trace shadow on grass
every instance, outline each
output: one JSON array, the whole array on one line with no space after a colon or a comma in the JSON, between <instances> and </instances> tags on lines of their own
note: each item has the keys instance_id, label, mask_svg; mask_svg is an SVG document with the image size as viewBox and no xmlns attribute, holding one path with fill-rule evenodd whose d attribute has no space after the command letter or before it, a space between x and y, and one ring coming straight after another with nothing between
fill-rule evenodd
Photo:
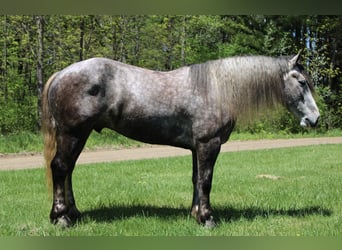
<instances>
[{"instance_id":1,"label":"shadow on grass","mask_svg":"<svg viewBox=\"0 0 342 250\"><path fill-rule=\"evenodd\" d=\"M117 220L123 220L132 217L155 217L163 219L169 219L177 217L186 217L190 215L190 210L185 208L181 208L159 207L146 205L122 206L118 206L102 207L82 212L84 218L87 217L98 222L109 222ZM330 216L333 214L330 210L317 206L310 207L306 207L297 209L267 209L255 207L241 209L237 209L230 207L214 207L213 215L217 222L228 222L243 219L252 220L258 217L262 217L266 218L270 216L277 216L304 217L313 215L324 216Z\"/></svg>"},{"instance_id":2,"label":"shadow on grass","mask_svg":"<svg viewBox=\"0 0 342 250\"><path fill-rule=\"evenodd\" d=\"M242 219L252 220L258 217L262 217L267 218L271 216L280 216L299 217L303 217L315 215L320 216L331 216L333 211L317 206L310 206L312 207L307 207L295 209L266 209L255 207L248 208L242 209L236 209L231 207L223 209L218 209L214 211L214 216L219 220L228 222L230 221L234 221Z\"/></svg>"}]
</instances>

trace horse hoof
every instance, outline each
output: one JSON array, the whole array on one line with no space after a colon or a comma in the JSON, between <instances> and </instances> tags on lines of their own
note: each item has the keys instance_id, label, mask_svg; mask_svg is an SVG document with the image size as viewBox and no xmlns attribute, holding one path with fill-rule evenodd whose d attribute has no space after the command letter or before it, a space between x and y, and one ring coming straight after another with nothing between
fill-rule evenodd
<instances>
[{"instance_id":1,"label":"horse hoof","mask_svg":"<svg viewBox=\"0 0 342 250\"><path fill-rule=\"evenodd\" d=\"M211 229L216 227L217 226L213 218L213 216L209 216L211 217L209 219L205 221L204 226L206 228Z\"/></svg>"},{"instance_id":2,"label":"horse hoof","mask_svg":"<svg viewBox=\"0 0 342 250\"><path fill-rule=\"evenodd\" d=\"M63 216L57 218L53 221L53 225L54 224L62 228L70 227L72 225L72 221L70 219L67 215L61 215Z\"/></svg>"}]
</instances>

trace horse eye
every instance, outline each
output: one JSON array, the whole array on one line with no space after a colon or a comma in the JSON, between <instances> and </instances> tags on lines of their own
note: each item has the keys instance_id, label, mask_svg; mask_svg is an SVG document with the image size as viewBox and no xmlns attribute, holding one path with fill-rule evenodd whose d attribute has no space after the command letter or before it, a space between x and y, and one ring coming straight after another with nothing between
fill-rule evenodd
<instances>
[{"instance_id":1,"label":"horse eye","mask_svg":"<svg viewBox=\"0 0 342 250\"><path fill-rule=\"evenodd\" d=\"M299 75L296 73L292 73L291 76L296 79L297 79Z\"/></svg>"}]
</instances>

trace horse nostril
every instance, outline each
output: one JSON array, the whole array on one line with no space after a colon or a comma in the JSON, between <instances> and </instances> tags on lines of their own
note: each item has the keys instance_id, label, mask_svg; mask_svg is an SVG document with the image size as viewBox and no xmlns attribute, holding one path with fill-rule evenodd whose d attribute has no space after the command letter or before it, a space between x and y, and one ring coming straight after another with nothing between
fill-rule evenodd
<instances>
[{"instance_id":1,"label":"horse nostril","mask_svg":"<svg viewBox=\"0 0 342 250\"><path fill-rule=\"evenodd\" d=\"M305 120L305 124L308 126L313 126L313 124L311 120L310 119L306 117Z\"/></svg>"}]
</instances>

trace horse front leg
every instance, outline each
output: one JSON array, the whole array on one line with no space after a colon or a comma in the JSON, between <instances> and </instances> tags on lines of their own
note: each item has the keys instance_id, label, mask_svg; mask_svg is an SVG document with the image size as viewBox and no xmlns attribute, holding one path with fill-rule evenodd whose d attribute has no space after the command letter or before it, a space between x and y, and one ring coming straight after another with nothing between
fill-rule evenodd
<instances>
[{"instance_id":1,"label":"horse front leg","mask_svg":"<svg viewBox=\"0 0 342 250\"><path fill-rule=\"evenodd\" d=\"M197 154L197 150L193 150L195 151L192 151L193 171L192 175L193 191L193 197L191 211L191 215L196 218L199 210L199 201L197 184L198 176L198 165Z\"/></svg>"},{"instance_id":2,"label":"horse front leg","mask_svg":"<svg viewBox=\"0 0 342 250\"><path fill-rule=\"evenodd\" d=\"M193 151L193 176L194 194L192 208L192 215L197 219L198 223L210 228L214 227L216 225L213 218L212 214L212 210L210 204L210 194L212 183L213 171L215 163L221 147L221 143L220 138L214 138L206 142L198 142L195 153Z\"/></svg>"}]
</instances>

